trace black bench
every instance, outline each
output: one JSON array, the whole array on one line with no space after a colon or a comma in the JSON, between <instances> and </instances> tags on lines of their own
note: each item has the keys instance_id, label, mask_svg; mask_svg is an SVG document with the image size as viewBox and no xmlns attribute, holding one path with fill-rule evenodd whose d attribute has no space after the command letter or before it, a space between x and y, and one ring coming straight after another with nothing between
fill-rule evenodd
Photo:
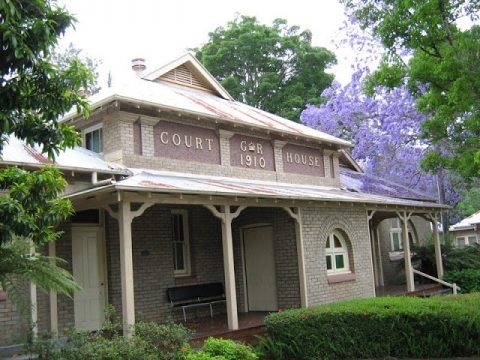
<instances>
[{"instance_id":1,"label":"black bench","mask_svg":"<svg viewBox=\"0 0 480 360\"><path fill-rule=\"evenodd\" d=\"M210 283L204 284L173 287L167 289L167 295L172 307L177 308L181 307L183 311L184 320L186 323L186 314L185 309L191 307L206 306L207 304L210 308L210 314L213 319L213 310L212 305L216 303L224 302L226 301L224 289L222 283Z\"/></svg>"}]
</instances>

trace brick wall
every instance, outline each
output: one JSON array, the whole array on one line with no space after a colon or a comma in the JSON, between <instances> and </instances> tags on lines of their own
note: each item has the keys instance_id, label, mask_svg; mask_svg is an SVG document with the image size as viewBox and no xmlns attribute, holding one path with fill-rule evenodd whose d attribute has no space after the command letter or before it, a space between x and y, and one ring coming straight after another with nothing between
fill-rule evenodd
<instances>
[{"instance_id":1,"label":"brick wall","mask_svg":"<svg viewBox=\"0 0 480 360\"><path fill-rule=\"evenodd\" d=\"M166 295L167 288L178 284L224 282L223 260L221 236L221 222L202 206L188 206L184 207L156 205L146 210L142 216L134 220L132 225L135 302L136 311L139 316L152 321L164 321L172 317L176 320L180 319L181 311L176 311L172 314ZM283 308L300 307L299 285L294 222L282 209L269 209L248 208L234 222L232 229L234 240L234 257L238 308L240 312L245 309L244 288L240 235L241 227L255 223L268 223L273 225L274 231L275 263L277 275L278 305ZM189 214L189 225L191 256L191 277L175 278L173 272L173 262L171 244L171 233L170 212L176 208L187 209ZM106 231L109 302L113 304L121 315L121 292L119 254L118 222L107 216L106 223ZM190 310L191 313L197 312L199 316L205 315L208 309ZM223 312L225 307L217 307L216 311Z\"/></svg>"},{"instance_id":2,"label":"brick wall","mask_svg":"<svg viewBox=\"0 0 480 360\"><path fill-rule=\"evenodd\" d=\"M278 306L282 308L292 308L300 306L299 278L296 247L295 226L293 219L282 209L268 208L247 208L241 214L233 223L232 228L234 244L234 254L237 298L239 311L246 311L245 296L245 284L243 274L241 244L241 233L242 227L255 224L269 224L273 226L275 265L277 288L277 296Z\"/></svg>"},{"instance_id":3,"label":"brick wall","mask_svg":"<svg viewBox=\"0 0 480 360\"><path fill-rule=\"evenodd\" d=\"M306 279L309 305L320 304L349 299L375 296L372 260L367 225L367 215L365 210L348 208L341 209L319 208L301 208L305 257ZM341 282L332 284L328 284L325 256L325 247L328 234L335 229L341 229L346 236L351 247L351 255L356 279L352 281Z\"/></svg>"},{"instance_id":4,"label":"brick wall","mask_svg":"<svg viewBox=\"0 0 480 360\"><path fill-rule=\"evenodd\" d=\"M156 121L164 121L204 127L217 131L217 126L208 121L199 120L186 115L180 118L166 113L156 117L141 115L125 111L119 111L108 114L105 118L103 124L103 144L105 160L119 163L127 167L174 171L197 174L223 176L284 182L289 183L309 184L340 187L338 156L334 158L335 177L331 177L330 161L325 161L325 177L287 173L283 172L282 155L282 149L280 145L275 148L275 164L277 171L258 170L230 165L230 146L228 137L220 136L220 164L214 164L177 159L173 161L166 157L154 156L154 133L152 124ZM255 130L247 131L234 128L226 130L247 136L266 138L270 141L275 141L262 131ZM292 140L288 143L299 145L305 145L299 140ZM329 155L332 152L326 151Z\"/></svg>"},{"instance_id":5,"label":"brick wall","mask_svg":"<svg viewBox=\"0 0 480 360\"><path fill-rule=\"evenodd\" d=\"M0 346L9 345L20 339L25 339L28 329L28 314L22 314L14 305L8 296L4 299L2 294L2 300L0 300ZM24 301L28 301L28 291L26 286L26 289Z\"/></svg>"},{"instance_id":6,"label":"brick wall","mask_svg":"<svg viewBox=\"0 0 480 360\"><path fill-rule=\"evenodd\" d=\"M172 315L166 294L167 288L175 286L176 282L186 284L217 282L223 282L223 266L221 240L221 228L220 221L211 215L207 209L200 206L193 206L181 207L156 205L146 210L142 216L134 219L132 225L134 281L135 291L135 307L138 315L151 321L164 321L169 319ZM191 254L191 276L174 278L171 240L171 210L176 208L188 209L188 213ZM119 253L118 222L107 216L106 225L107 259L109 294L109 302L113 304L121 315L121 293ZM179 319L180 312L173 312L174 319Z\"/></svg>"}]
</instances>

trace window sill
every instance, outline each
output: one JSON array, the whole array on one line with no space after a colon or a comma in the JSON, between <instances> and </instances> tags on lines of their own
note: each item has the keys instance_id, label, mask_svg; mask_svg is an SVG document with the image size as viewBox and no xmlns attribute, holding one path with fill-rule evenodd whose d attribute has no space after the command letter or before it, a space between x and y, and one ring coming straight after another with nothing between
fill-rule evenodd
<instances>
[{"instance_id":1,"label":"window sill","mask_svg":"<svg viewBox=\"0 0 480 360\"><path fill-rule=\"evenodd\" d=\"M196 276L188 275L175 275L175 285L185 285L196 284L197 282L197 278Z\"/></svg>"},{"instance_id":2,"label":"window sill","mask_svg":"<svg viewBox=\"0 0 480 360\"><path fill-rule=\"evenodd\" d=\"M403 250L399 251L395 251L389 252L389 257L390 261L394 261L403 260L404 258L404 254Z\"/></svg>"},{"instance_id":3,"label":"window sill","mask_svg":"<svg viewBox=\"0 0 480 360\"><path fill-rule=\"evenodd\" d=\"M336 274L328 275L327 278L328 283L331 284L343 282L352 281L356 280L356 274L354 273L346 273L344 274Z\"/></svg>"}]
</instances>

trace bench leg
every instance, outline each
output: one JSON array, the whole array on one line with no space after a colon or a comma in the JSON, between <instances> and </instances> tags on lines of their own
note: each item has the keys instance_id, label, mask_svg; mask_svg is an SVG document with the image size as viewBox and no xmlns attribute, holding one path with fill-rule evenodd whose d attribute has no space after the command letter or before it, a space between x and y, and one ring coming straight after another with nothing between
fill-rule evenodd
<instances>
[{"instance_id":1,"label":"bench leg","mask_svg":"<svg viewBox=\"0 0 480 360\"><path fill-rule=\"evenodd\" d=\"M185 307L182 307L183 311L184 320L185 324L187 322L186 318L186 314Z\"/></svg>"}]
</instances>

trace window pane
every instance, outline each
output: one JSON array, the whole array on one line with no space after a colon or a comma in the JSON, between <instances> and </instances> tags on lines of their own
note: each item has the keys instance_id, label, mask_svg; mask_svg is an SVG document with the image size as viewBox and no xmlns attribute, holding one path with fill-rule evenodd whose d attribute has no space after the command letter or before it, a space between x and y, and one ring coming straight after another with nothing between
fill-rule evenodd
<instances>
[{"instance_id":1,"label":"window pane","mask_svg":"<svg viewBox=\"0 0 480 360\"><path fill-rule=\"evenodd\" d=\"M184 262L184 252L183 243L177 243L175 244L176 250L176 258L175 260L176 266L175 270L183 270L185 269Z\"/></svg>"},{"instance_id":2,"label":"window pane","mask_svg":"<svg viewBox=\"0 0 480 360\"><path fill-rule=\"evenodd\" d=\"M178 230L178 219L177 215L172 215L172 231L173 241L178 241L179 237Z\"/></svg>"},{"instance_id":3,"label":"window pane","mask_svg":"<svg viewBox=\"0 0 480 360\"><path fill-rule=\"evenodd\" d=\"M476 243L476 237L474 236L469 236L468 239L468 244L471 245Z\"/></svg>"},{"instance_id":4,"label":"window pane","mask_svg":"<svg viewBox=\"0 0 480 360\"><path fill-rule=\"evenodd\" d=\"M327 257L326 255L327 270L332 270L332 262L331 257L329 254Z\"/></svg>"},{"instance_id":5,"label":"window pane","mask_svg":"<svg viewBox=\"0 0 480 360\"><path fill-rule=\"evenodd\" d=\"M341 255L335 255L335 261L336 269L343 269L345 267L344 262L344 256L343 254Z\"/></svg>"},{"instance_id":6,"label":"window pane","mask_svg":"<svg viewBox=\"0 0 480 360\"><path fill-rule=\"evenodd\" d=\"M177 214L178 220L178 230L179 236L178 240L180 241L184 241L184 231L183 216L179 214L178 216Z\"/></svg>"},{"instance_id":7,"label":"window pane","mask_svg":"<svg viewBox=\"0 0 480 360\"><path fill-rule=\"evenodd\" d=\"M400 238L400 233L396 232L394 232L390 235L392 235L392 243L393 247L392 251L398 251L402 250L403 246L402 242Z\"/></svg>"},{"instance_id":8,"label":"window pane","mask_svg":"<svg viewBox=\"0 0 480 360\"><path fill-rule=\"evenodd\" d=\"M86 148L92 151L99 153L102 151L102 129L98 129L93 131L92 131L85 134L85 144Z\"/></svg>"},{"instance_id":9,"label":"window pane","mask_svg":"<svg viewBox=\"0 0 480 360\"><path fill-rule=\"evenodd\" d=\"M465 245L465 238L463 237L461 238L457 238L457 245L460 247L464 247Z\"/></svg>"},{"instance_id":10,"label":"window pane","mask_svg":"<svg viewBox=\"0 0 480 360\"><path fill-rule=\"evenodd\" d=\"M91 150L92 148L92 133L90 132L91 133L86 133L85 136L85 145L87 149Z\"/></svg>"},{"instance_id":11,"label":"window pane","mask_svg":"<svg viewBox=\"0 0 480 360\"><path fill-rule=\"evenodd\" d=\"M334 240L334 244L335 248L342 248L342 245L340 241L337 236L333 235Z\"/></svg>"},{"instance_id":12,"label":"window pane","mask_svg":"<svg viewBox=\"0 0 480 360\"><path fill-rule=\"evenodd\" d=\"M95 152L99 153L100 151L100 130L96 130L92 132L92 150Z\"/></svg>"}]
</instances>

